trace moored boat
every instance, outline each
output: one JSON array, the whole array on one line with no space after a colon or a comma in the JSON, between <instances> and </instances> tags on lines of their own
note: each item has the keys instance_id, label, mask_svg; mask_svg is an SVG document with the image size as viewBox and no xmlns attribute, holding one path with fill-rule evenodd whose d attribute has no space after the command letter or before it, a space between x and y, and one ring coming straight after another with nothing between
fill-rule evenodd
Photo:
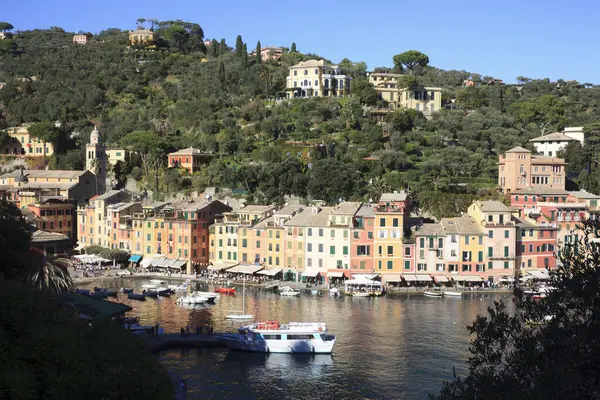
<instances>
[{"instance_id":1,"label":"moored boat","mask_svg":"<svg viewBox=\"0 0 600 400\"><path fill-rule=\"evenodd\" d=\"M151 284L151 283L149 284L143 284L142 287L143 289L154 290L158 288L159 287L155 284Z\"/></svg>"},{"instance_id":2,"label":"moored boat","mask_svg":"<svg viewBox=\"0 0 600 400\"><path fill-rule=\"evenodd\" d=\"M146 296L144 294L128 293L128 299L141 301L145 301L146 300Z\"/></svg>"},{"instance_id":3,"label":"moored boat","mask_svg":"<svg viewBox=\"0 0 600 400\"><path fill-rule=\"evenodd\" d=\"M92 292L88 294L88 296L98 298L107 298L108 296L109 295L105 292Z\"/></svg>"},{"instance_id":4,"label":"moored boat","mask_svg":"<svg viewBox=\"0 0 600 400\"><path fill-rule=\"evenodd\" d=\"M226 294L235 294L235 288L231 288L219 287L215 289L215 293Z\"/></svg>"},{"instance_id":5,"label":"moored boat","mask_svg":"<svg viewBox=\"0 0 600 400\"><path fill-rule=\"evenodd\" d=\"M204 292L196 291L192 293L194 294L193 295L206 298L208 303L214 303L215 301L219 296L219 294L218 293Z\"/></svg>"},{"instance_id":6,"label":"moored boat","mask_svg":"<svg viewBox=\"0 0 600 400\"><path fill-rule=\"evenodd\" d=\"M207 298L199 296L190 295L182 297L179 297L176 301L177 304L186 304L190 305L203 304L207 302Z\"/></svg>"},{"instance_id":7,"label":"moored boat","mask_svg":"<svg viewBox=\"0 0 600 400\"><path fill-rule=\"evenodd\" d=\"M130 294L128 293L133 293L134 291L134 289L132 288L123 288L123 287L119 290L123 293Z\"/></svg>"},{"instance_id":8,"label":"moored boat","mask_svg":"<svg viewBox=\"0 0 600 400\"><path fill-rule=\"evenodd\" d=\"M78 294L81 294L86 295L90 294L90 290L82 289L77 289L74 291Z\"/></svg>"},{"instance_id":9,"label":"moored boat","mask_svg":"<svg viewBox=\"0 0 600 400\"><path fill-rule=\"evenodd\" d=\"M432 297L441 298L442 296L442 292L440 291L426 291L425 290L424 295L428 297Z\"/></svg>"},{"instance_id":10,"label":"moored boat","mask_svg":"<svg viewBox=\"0 0 600 400\"><path fill-rule=\"evenodd\" d=\"M443 295L446 297L462 297L462 293L464 292L456 291L451 291L447 290L443 292Z\"/></svg>"},{"instance_id":11,"label":"moored boat","mask_svg":"<svg viewBox=\"0 0 600 400\"><path fill-rule=\"evenodd\" d=\"M108 289L106 288L98 287L94 287L93 290L95 292L100 292L105 291Z\"/></svg>"},{"instance_id":12,"label":"moored boat","mask_svg":"<svg viewBox=\"0 0 600 400\"><path fill-rule=\"evenodd\" d=\"M158 296L158 292L154 291L146 291L142 294L146 297L157 298Z\"/></svg>"},{"instance_id":13,"label":"moored boat","mask_svg":"<svg viewBox=\"0 0 600 400\"><path fill-rule=\"evenodd\" d=\"M151 279L150 282L151 284L158 285L164 284L164 281L157 279Z\"/></svg>"},{"instance_id":14,"label":"moored boat","mask_svg":"<svg viewBox=\"0 0 600 400\"><path fill-rule=\"evenodd\" d=\"M328 334L326 323L314 322L309 323L291 322L287 324L281 324L276 321L255 323L240 327L236 333L218 336L224 345L235 350L268 353L280 353L295 354L300 353L331 354L336 339L335 335Z\"/></svg>"},{"instance_id":15,"label":"moored boat","mask_svg":"<svg viewBox=\"0 0 600 400\"><path fill-rule=\"evenodd\" d=\"M288 286L285 286L280 288L280 295L283 296L296 296L300 294L300 292L298 291L293 290L292 288Z\"/></svg>"},{"instance_id":16,"label":"moored boat","mask_svg":"<svg viewBox=\"0 0 600 400\"><path fill-rule=\"evenodd\" d=\"M329 296L332 297L339 297L341 294L340 290L337 288L334 287L329 289Z\"/></svg>"}]
</instances>

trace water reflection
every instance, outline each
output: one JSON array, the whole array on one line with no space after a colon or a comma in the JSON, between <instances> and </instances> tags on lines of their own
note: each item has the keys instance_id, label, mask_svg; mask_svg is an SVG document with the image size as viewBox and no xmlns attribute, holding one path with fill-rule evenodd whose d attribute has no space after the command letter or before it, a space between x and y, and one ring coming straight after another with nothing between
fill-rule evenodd
<instances>
[{"instance_id":1,"label":"water reflection","mask_svg":"<svg viewBox=\"0 0 600 400\"><path fill-rule=\"evenodd\" d=\"M222 349L189 349L165 351L158 354L159 359L171 370L188 380L189 398L244 399L280 399L325 398L346 399L369 398L418 399L427 398L427 393L439 390L442 379L450 379L455 365L460 373L465 371L469 339L466 327L499 296L489 295L467 295L460 299L430 298L414 295L390 295L379 298L364 298L312 296L308 292L296 297L282 297L275 293L247 287L246 310L258 320L301 321L324 321L337 338L332 356L306 356L278 354L267 355L232 352ZM174 304L177 296L138 303L120 295L118 300L133 307L133 315L138 315L142 324L160 323L167 331L175 332L188 325L193 329L197 326L213 325L216 331L235 330L241 323L224 320L230 310L242 310L242 296L221 295L214 305L186 306ZM112 287L133 287L137 292L145 281L128 279L109 281L98 285ZM213 291L212 287L202 284L196 290Z\"/></svg>"}]
</instances>

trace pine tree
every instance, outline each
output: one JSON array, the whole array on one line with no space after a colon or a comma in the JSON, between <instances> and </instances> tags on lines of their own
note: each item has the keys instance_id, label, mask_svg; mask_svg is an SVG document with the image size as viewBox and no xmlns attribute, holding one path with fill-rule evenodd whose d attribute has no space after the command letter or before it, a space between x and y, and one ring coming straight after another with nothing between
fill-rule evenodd
<instances>
[{"instance_id":1,"label":"pine tree","mask_svg":"<svg viewBox=\"0 0 600 400\"><path fill-rule=\"evenodd\" d=\"M219 45L215 38L213 39L211 43L211 49L210 47L211 53L211 55L214 57L218 57L219 53Z\"/></svg>"},{"instance_id":2,"label":"pine tree","mask_svg":"<svg viewBox=\"0 0 600 400\"><path fill-rule=\"evenodd\" d=\"M261 51L261 44L259 40L256 47L256 52L255 57L256 63L260 64L262 62Z\"/></svg>"},{"instance_id":3,"label":"pine tree","mask_svg":"<svg viewBox=\"0 0 600 400\"><path fill-rule=\"evenodd\" d=\"M296 47L296 43L294 41L291 46L290 52L292 53L296 53L297 51Z\"/></svg>"},{"instance_id":4,"label":"pine tree","mask_svg":"<svg viewBox=\"0 0 600 400\"><path fill-rule=\"evenodd\" d=\"M223 55L227 53L227 47L226 42L224 38L222 38L220 43L219 50L220 50L219 53L221 55Z\"/></svg>"},{"instance_id":5,"label":"pine tree","mask_svg":"<svg viewBox=\"0 0 600 400\"><path fill-rule=\"evenodd\" d=\"M223 62L221 62L219 66L219 79L222 85L224 85L226 81L225 67Z\"/></svg>"},{"instance_id":6,"label":"pine tree","mask_svg":"<svg viewBox=\"0 0 600 400\"><path fill-rule=\"evenodd\" d=\"M248 57L247 46L244 42L243 46L242 65L244 70L247 69L248 63Z\"/></svg>"},{"instance_id":7,"label":"pine tree","mask_svg":"<svg viewBox=\"0 0 600 400\"><path fill-rule=\"evenodd\" d=\"M241 35L238 35L236 39L236 45L235 49L236 57L241 58L243 57L244 44L243 43Z\"/></svg>"}]
</instances>

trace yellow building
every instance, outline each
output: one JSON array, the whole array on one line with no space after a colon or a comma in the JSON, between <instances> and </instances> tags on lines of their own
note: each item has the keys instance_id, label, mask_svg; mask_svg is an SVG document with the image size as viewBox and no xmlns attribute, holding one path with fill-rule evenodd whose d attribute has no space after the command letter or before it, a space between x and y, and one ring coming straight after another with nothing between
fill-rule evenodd
<instances>
[{"instance_id":1,"label":"yellow building","mask_svg":"<svg viewBox=\"0 0 600 400\"><path fill-rule=\"evenodd\" d=\"M458 260L456 263L449 261L448 266L448 271L455 281L470 281L472 280L480 282L485 274L485 263L487 260L485 251L486 247L485 232L483 228L475 222L473 218L468 216L452 218L443 218L441 222L446 234L456 238L458 243Z\"/></svg>"},{"instance_id":2,"label":"yellow building","mask_svg":"<svg viewBox=\"0 0 600 400\"><path fill-rule=\"evenodd\" d=\"M131 45L137 45L146 44L154 39L154 32L150 30L146 29L137 29L129 32L129 40Z\"/></svg>"},{"instance_id":3,"label":"yellow building","mask_svg":"<svg viewBox=\"0 0 600 400\"><path fill-rule=\"evenodd\" d=\"M396 276L403 271L403 232L405 221L409 212L409 199L407 195L403 190L399 192L389 193L383 194L379 200L378 205L374 208L375 220L374 251L375 271L384 275L392 275Z\"/></svg>"},{"instance_id":4,"label":"yellow building","mask_svg":"<svg viewBox=\"0 0 600 400\"><path fill-rule=\"evenodd\" d=\"M249 205L234 212L230 212L224 213L222 218L216 220L209 230L209 261L212 265L212 269L216 270L221 269L239 262L244 263L257 263L256 247L262 251L260 243L256 246L255 241L258 232L259 242L261 229L252 229L259 223L267 218L271 217L275 209L275 206ZM257 259L262 260L259 255Z\"/></svg>"},{"instance_id":5,"label":"yellow building","mask_svg":"<svg viewBox=\"0 0 600 400\"><path fill-rule=\"evenodd\" d=\"M419 111L428 116L441 109L441 88L437 87L428 87L404 88L398 80L404 76L402 74L384 73L369 73L369 81L374 87L378 93L378 98L388 103L388 108L381 110L372 110L375 114L380 113L386 113L392 110L401 109L413 109Z\"/></svg>"},{"instance_id":6,"label":"yellow building","mask_svg":"<svg viewBox=\"0 0 600 400\"><path fill-rule=\"evenodd\" d=\"M109 165L114 166L118 161L125 162L127 154L127 150L120 148L106 148L105 151L107 160Z\"/></svg>"},{"instance_id":7,"label":"yellow building","mask_svg":"<svg viewBox=\"0 0 600 400\"><path fill-rule=\"evenodd\" d=\"M45 143L41 140L30 135L28 131L28 126L7 128L8 137L2 145L1 150L3 154L35 156L51 156L54 152L54 147L52 143L48 142Z\"/></svg>"},{"instance_id":8,"label":"yellow building","mask_svg":"<svg viewBox=\"0 0 600 400\"><path fill-rule=\"evenodd\" d=\"M342 74L340 67L336 65L327 66L323 60L308 60L289 67L289 73L286 83L286 89L288 93L288 98L323 97L332 97L345 96L349 94L351 90L351 76Z\"/></svg>"}]
</instances>

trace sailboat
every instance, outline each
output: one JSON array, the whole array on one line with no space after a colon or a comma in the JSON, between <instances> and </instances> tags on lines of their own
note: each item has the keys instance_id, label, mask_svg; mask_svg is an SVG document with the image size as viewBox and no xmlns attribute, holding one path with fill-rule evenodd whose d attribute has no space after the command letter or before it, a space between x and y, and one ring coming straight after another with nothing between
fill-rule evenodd
<instances>
[{"instance_id":1,"label":"sailboat","mask_svg":"<svg viewBox=\"0 0 600 400\"><path fill-rule=\"evenodd\" d=\"M241 312L241 314L229 314L225 316L226 319L237 320L249 320L253 319L253 315L247 314L245 314L245 288L246 274L244 274L243 287L243 296L242 300L243 308Z\"/></svg>"}]
</instances>

